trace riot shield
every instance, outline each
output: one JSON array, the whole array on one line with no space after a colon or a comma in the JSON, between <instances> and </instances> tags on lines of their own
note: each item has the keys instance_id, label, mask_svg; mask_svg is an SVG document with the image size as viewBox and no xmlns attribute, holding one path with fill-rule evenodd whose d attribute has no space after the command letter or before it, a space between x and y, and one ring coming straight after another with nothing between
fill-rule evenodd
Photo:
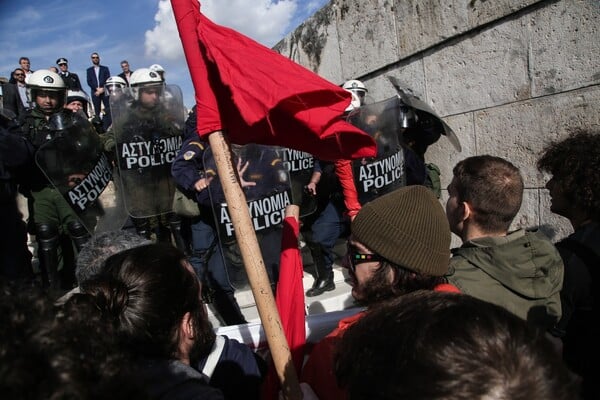
<instances>
[{"instance_id":1,"label":"riot shield","mask_svg":"<svg viewBox=\"0 0 600 400\"><path fill-rule=\"evenodd\" d=\"M377 145L377 157L357 159L352 162L353 167L354 181L360 203L364 204L395 189L406 185L403 147L400 143L399 134L399 116L401 104L399 97L395 97L376 103L364 105L350 113L347 118L349 122L358 127L373 137Z\"/></svg>"},{"instance_id":2,"label":"riot shield","mask_svg":"<svg viewBox=\"0 0 600 400\"><path fill-rule=\"evenodd\" d=\"M49 124L55 131L55 137L40 147L36 153L36 163L56 189L60 192L68 204L74 211L90 234L97 232L120 229L125 223L127 216L121 196L121 192L116 189L113 180L113 168L102 148L102 144L96 132L83 114L79 113L64 112L53 115Z\"/></svg>"},{"instance_id":3,"label":"riot shield","mask_svg":"<svg viewBox=\"0 0 600 400\"><path fill-rule=\"evenodd\" d=\"M292 204L292 192L288 172L283 162L283 148L254 144L248 144L243 146L234 146L234 160L237 164L252 221L268 275L274 288L278 278L282 228L285 215L285 207ZM209 147L204 154L204 165L206 174L214 177L208 187L220 244L225 258L225 263L231 284L237 289L244 288L249 286L248 280L223 191L218 178L214 158Z\"/></svg>"},{"instance_id":4,"label":"riot shield","mask_svg":"<svg viewBox=\"0 0 600 400\"><path fill-rule=\"evenodd\" d=\"M315 212L317 208L317 201L316 197L307 191L306 187L309 183L313 173L315 161L311 154L293 149L283 148L283 164L289 174L292 194L292 203L300 207L300 217L304 217Z\"/></svg>"},{"instance_id":5,"label":"riot shield","mask_svg":"<svg viewBox=\"0 0 600 400\"><path fill-rule=\"evenodd\" d=\"M116 145L116 158L119 171L119 176L123 189L126 209L130 216L136 218L146 218L170 212L176 185L172 179L170 170L172 162L181 146L185 111L180 89L175 85L147 88L127 88L123 89L125 100L130 97L131 101L113 101L111 96L111 108L113 115L113 124L112 128ZM152 89L153 96L145 96L145 90Z\"/></svg>"},{"instance_id":6,"label":"riot shield","mask_svg":"<svg viewBox=\"0 0 600 400\"><path fill-rule=\"evenodd\" d=\"M458 152L462 150L460 142L453 130L437 115L429 105L401 88L399 83L395 77L388 76L388 79L392 84L396 90L401 101L399 118L400 122L400 128L404 129L418 126L418 128L425 131L429 130L433 133L437 133L439 139L440 134L446 137Z\"/></svg>"}]
</instances>

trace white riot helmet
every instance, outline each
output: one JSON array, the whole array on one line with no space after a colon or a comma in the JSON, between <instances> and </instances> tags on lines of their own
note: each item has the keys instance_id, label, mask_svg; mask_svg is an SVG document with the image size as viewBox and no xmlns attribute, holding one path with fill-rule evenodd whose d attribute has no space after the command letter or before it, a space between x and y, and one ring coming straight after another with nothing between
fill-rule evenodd
<instances>
[{"instance_id":1,"label":"white riot helmet","mask_svg":"<svg viewBox=\"0 0 600 400\"><path fill-rule=\"evenodd\" d=\"M67 88L63 79L56 73L49 70L37 70L29 76L28 80L26 81L27 93L29 100L34 107L37 107L36 100L37 93L40 91L57 92L59 101L57 107L51 111L57 111L63 108L65 104L67 95Z\"/></svg>"},{"instance_id":2,"label":"white riot helmet","mask_svg":"<svg viewBox=\"0 0 600 400\"><path fill-rule=\"evenodd\" d=\"M165 71L163 67L161 65L157 64L154 64L149 67L150 70L158 73L164 81L164 77Z\"/></svg>"},{"instance_id":3,"label":"white riot helmet","mask_svg":"<svg viewBox=\"0 0 600 400\"><path fill-rule=\"evenodd\" d=\"M364 104L364 100L367 92L368 92L368 90L364 84L364 83L358 80L347 80L343 85L342 87L347 90L349 90L357 94L358 96L361 100L361 104Z\"/></svg>"},{"instance_id":4,"label":"white riot helmet","mask_svg":"<svg viewBox=\"0 0 600 400\"><path fill-rule=\"evenodd\" d=\"M67 97L66 104L68 104L74 101L80 101L83 105L85 109L89 103L89 98L87 94L83 91L81 90L68 90L67 93Z\"/></svg>"},{"instance_id":5,"label":"white riot helmet","mask_svg":"<svg viewBox=\"0 0 600 400\"><path fill-rule=\"evenodd\" d=\"M346 114L361 106L361 100L357 94L353 91L346 89L352 95L352 99L350 104L345 110Z\"/></svg>"},{"instance_id":6,"label":"white riot helmet","mask_svg":"<svg viewBox=\"0 0 600 400\"><path fill-rule=\"evenodd\" d=\"M158 72L153 71L148 68L141 68L134 71L131 75L129 80L133 95L136 100L140 99L139 98L139 89L147 87L158 86L163 87L163 81L161 77Z\"/></svg>"},{"instance_id":7,"label":"white riot helmet","mask_svg":"<svg viewBox=\"0 0 600 400\"><path fill-rule=\"evenodd\" d=\"M113 93L115 89L122 89L126 87L127 86L127 82L122 78L118 76L110 76L106 81L104 86L107 89L109 94Z\"/></svg>"}]
</instances>

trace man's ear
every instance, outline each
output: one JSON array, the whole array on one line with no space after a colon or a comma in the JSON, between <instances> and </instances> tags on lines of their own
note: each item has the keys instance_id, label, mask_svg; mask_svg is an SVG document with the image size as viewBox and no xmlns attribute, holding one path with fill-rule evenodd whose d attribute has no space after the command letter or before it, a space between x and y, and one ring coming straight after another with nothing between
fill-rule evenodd
<instances>
[{"instance_id":1,"label":"man's ear","mask_svg":"<svg viewBox=\"0 0 600 400\"><path fill-rule=\"evenodd\" d=\"M461 217L461 221L465 221L469 219L472 215L474 210L473 209L470 205L469 203L463 201L460 205Z\"/></svg>"},{"instance_id":2,"label":"man's ear","mask_svg":"<svg viewBox=\"0 0 600 400\"><path fill-rule=\"evenodd\" d=\"M181 322L181 326L180 326L183 337L187 339L194 339L196 334L193 325L192 320L192 316L190 312L186 312L183 317Z\"/></svg>"}]
</instances>

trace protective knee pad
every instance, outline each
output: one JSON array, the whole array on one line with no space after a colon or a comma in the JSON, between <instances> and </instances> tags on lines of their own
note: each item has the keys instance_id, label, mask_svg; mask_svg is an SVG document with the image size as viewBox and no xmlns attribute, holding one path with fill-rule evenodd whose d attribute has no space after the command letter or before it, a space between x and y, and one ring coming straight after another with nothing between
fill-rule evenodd
<instances>
[{"instance_id":1,"label":"protective knee pad","mask_svg":"<svg viewBox=\"0 0 600 400\"><path fill-rule=\"evenodd\" d=\"M40 223L36 224L36 237L42 250L51 250L52 248L56 249L59 242L58 228L55 224Z\"/></svg>"},{"instance_id":2,"label":"protective knee pad","mask_svg":"<svg viewBox=\"0 0 600 400\"><path fill-rule=\"evenodd\" d=\"M67 228L72 239L78 251L80 251L82 246L87 242L90 236L87 230L80 221L71 221L67 223Z\"/></svg>"}]
</instances>

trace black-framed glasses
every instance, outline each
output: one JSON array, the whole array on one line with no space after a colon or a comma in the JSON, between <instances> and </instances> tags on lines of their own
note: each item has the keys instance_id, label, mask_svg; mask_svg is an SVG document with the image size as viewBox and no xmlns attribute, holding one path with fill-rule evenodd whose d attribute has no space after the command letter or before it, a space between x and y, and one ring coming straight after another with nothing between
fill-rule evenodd
<instances>
[{"instance_id":1,"label":"black-framed glasses","mask_svg":"<svg viewBox=\"0 0 600 400\"><path fill-rule=\"evenodd\" d=\"M15 73L14 76L24 76L24 74L22 73Z\"/></svg>"},{"instance_id":2,"label":"black-framed glasses","mask_svg":"<svg viewBox=\"0 0 600 400\"><path fill-rule=\"evenodd\" d=\"M99 56L93 56L90 58L95 59L99 59Z\"/></svg>"},{"instance_id":3,"label":"black-framed glasses","mask_svg":"<svg viewBox=\"0 0 600 400\"><path fill-rule=\"evenodd\" d=\"M352 246L348 241L347 246L347 252L349 260L349 265L352 272L356 272L356 265L369 262L381 262L386 259L376 254L372 254L362 253L358 252L355 246Z\"/></svg>"}]
</instances>

